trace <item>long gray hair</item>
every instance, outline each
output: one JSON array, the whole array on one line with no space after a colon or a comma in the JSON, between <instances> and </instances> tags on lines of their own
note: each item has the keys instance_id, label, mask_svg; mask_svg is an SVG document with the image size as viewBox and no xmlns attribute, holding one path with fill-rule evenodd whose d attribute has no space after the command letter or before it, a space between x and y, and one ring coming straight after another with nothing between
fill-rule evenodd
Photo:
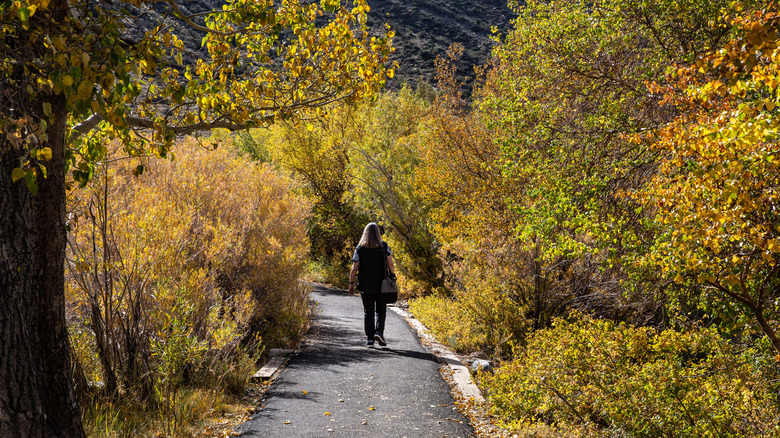
<instances>
[{"instance_id":1,"label":"long gray hair","mask_svg":"<svg viewBox=\"0 0 780 438\"><path fill-rule=\"evenodd\" d=\"M378 248L383 246L383 241L381 235L379 226L375 223L372 222L367 225L364 230L361 238L358 245L365 247L370 248Z\"/></svg>"}]
</instances>

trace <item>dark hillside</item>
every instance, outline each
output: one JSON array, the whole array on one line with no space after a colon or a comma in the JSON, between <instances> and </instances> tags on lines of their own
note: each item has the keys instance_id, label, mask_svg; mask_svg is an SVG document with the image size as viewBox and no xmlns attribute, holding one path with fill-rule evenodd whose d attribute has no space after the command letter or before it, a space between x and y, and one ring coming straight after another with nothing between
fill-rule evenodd
<instances>
[{"instance_id":1,"label":"dark hillside","mask_svg":"<svg viewBox=\"0 0 780 438\"><path fill-rule=\"evenodd\" d=\"M446 51L451 44L457 42L462 44L465 49L458 73L461 78L474 77L473 65L485 63L492 47L491 34L491 26L496 26L501 31L508 29L512 14L505 0L485 0L481 1L459 0L368 0L371 7L369 15L369 24L373 27L381 27L385 22L389 23L396 33L394 44L397 50L394 57L400 67L391 86L396 87L405 81L412 83L423 81L432 81L435 76L434 60L439 56L445 56Z\"/></svg>"},{"instance_id":2,"label":"dark hillside","mask_svg":"<svg viewBox=\"0 0 780 438\"><path fill-rule=\"evenodd\" d=\"M396 49L393 60L398 62L400 67L389 86L396 89L406 82L413 84L433 81L435 77L434 62L437 56L445 56L450 45L456 42L464 46L463 58L458 71L460 79L472 79L474 75L473 65L484 63L489 56L492 45L491 37L491 25L502 31L508 29L512 14L507 5L507 0L368 0L371 9L369 16L369 26L379 33L387 22L396 33L394 41ZM145 31L161 21L178 28L178 34L184 41L189 53L184 59L191 62L197 57L206 55L201 48L202 34L182 24L170 14L170 6L160 2L154 9L130 7L137 19L128 23L127 34L131 40L140 39ZM191 0L181 3L182 12L193 14L220 8L225 0Z\"/></svg>"}]
</instances>

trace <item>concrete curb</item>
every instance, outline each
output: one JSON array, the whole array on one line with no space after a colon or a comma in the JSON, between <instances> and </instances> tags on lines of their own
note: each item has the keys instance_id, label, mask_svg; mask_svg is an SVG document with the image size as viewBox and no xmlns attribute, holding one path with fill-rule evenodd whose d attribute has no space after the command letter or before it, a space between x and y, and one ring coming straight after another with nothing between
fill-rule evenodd
<instances>
[{"instance_id":1,"label":"concrete curb","mask_svg":"<svg viewBox=\"0 0 780 438\"><path fill-rule=\"evenodd\" d=\"M421 340L424 347L442 363L446 365L451 369L455 386L462 396L475 402L485 402L480 390L471 378L469 370L457 357L454 353L445 346L436 341L430 332L428 328L406 311L398 307L388 305L388 309L394 312L406 320L409 325L416 331Z\"/></svg>"},{"instance_id":2,"label":"concrete curb","mask_svg":"<svg viewBox=\"0 0 780 438\"><path fill-rule=\"evenodd\" d=\"M250 377L250 380L257 382L271 379L277 371L281 368L284 363L285 359L295 352L293 350L277 349L272 349L268 352L271 358L263 367Z\"/></svg>"}]
</instances>

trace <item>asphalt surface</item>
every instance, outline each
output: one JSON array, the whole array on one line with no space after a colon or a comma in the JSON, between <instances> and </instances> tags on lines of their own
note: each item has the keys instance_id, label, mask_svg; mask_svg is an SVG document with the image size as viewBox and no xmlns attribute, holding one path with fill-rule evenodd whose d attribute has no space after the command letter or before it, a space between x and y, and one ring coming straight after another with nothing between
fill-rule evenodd
<instances>
[{"instance_id":1,"label":"asphalt surface","mask_svg":"<svg viewBox=\"0 0 780 438\"><path fill-rule=\"evenodd\" d=\"M315 287L312 297L317 303L317 316L300 350L277 375L257 414L239 428L240 437L352 437L393 438L410 437L476 437L467 420L456 410L449 386L441 377L437 360L423 348L416 335L403 319L388 310L385 332L387 347L366 348L362 324L362 306L360 298L338 290Z\"/></svg>"}]
</instances>

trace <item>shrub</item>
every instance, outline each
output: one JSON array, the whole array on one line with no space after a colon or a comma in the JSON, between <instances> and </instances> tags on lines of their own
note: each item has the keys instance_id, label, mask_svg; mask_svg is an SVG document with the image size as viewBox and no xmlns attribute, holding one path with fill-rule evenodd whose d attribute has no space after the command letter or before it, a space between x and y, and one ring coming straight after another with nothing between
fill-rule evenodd
<instances>
[{"instance_id":1,"label":"shrub","mask_svg":"<svg viewBox=\"0 0 780 438\"><path fill-rule=\"evenodd\" d=\"M304 222L308 213L308 203L293 192L294 184L269 166L252 164L223 150L207 151L188 139L176 149L176 160L147 162L141 176L132 176L142 170L128 161L109 161L100 166L94 180L84 189L71 192L69 207L70 226L67 283L67 294L75 356L85 381L101 376L105 394L113 396L129 393L139 400L144 400L177 418L183 388L195 386L240 393L263 346L289 346L296 343L308 320L308 291L299 281L305 269L307 249ZM176 432L177 423L165 427Z\"/></svg>"},{"instance_id":2,"label":"shrub","mask_svg":"<svg viewBox=\"0 0 780 438\"><path fill-rule=\"evenodd\" d=\"M456 292L451 298L442 294L413 299L410 303L410 310L424 324L429 327L438 339L458 351L465 352L481 351L490 355L501 356L508 354L514 345L522 344L527 331L530 327L530 323L524 316L524 309L520 306L498 287L491 287L484 284L477 288Z\"/></svg>"},{"instance_id":3,"label":"shrub","mask_svg":"<svg viewBox=\"0 0 780 438\"><path fill-rule=\"evenodd\" d=\"M480 374L480 382L486 388L494 410L510 428L522 428L530 422L544 422L557 425L597 425L617 436L652 437L664 436L687 437L754 436L774 436L778 433L776 395L767 377L755 363L762 355L756 351L739 351L710 328L680 332L672 330L657 331L582 316L569 322L558 318L552 328L536 332L526 348L518 352L515 360L503 366L492 375Z\"/></svg>"}]
</instances>

